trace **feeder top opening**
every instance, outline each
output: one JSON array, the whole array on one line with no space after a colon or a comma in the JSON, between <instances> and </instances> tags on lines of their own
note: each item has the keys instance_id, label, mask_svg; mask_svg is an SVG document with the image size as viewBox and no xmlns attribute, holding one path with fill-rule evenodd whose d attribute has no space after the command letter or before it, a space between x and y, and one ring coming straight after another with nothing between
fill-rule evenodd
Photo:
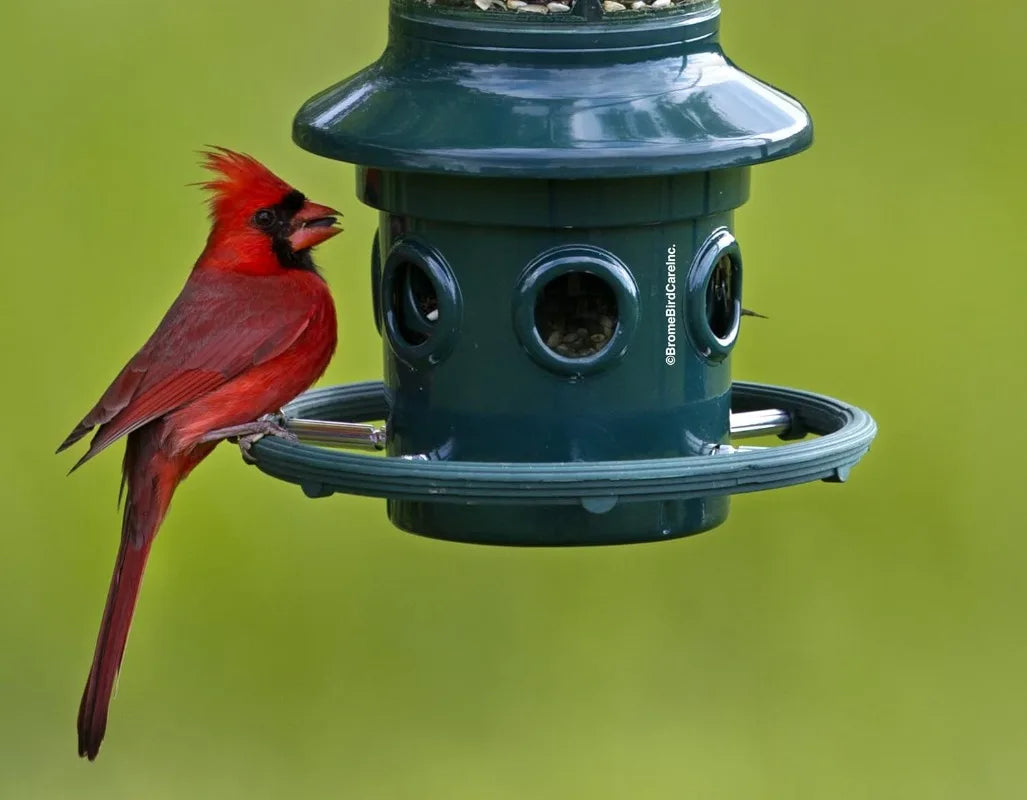
<instances>
[{"instance_id":1,"label":"feeder top opening","mask_svg":"<svg viewBox=\"0 0 1027 800\"><path fill-rule=\"evenodd\" d=\"M405 0L410 3L424 5L441 11L514 14L526 21L532 18L549 17L556 22L626 18L636 15L658 13L664 14L677 11L694 11L698 8L718 6L720 0L468 0Z\"/></svg>"},{"instance_id":2,"label":"feeder top opening","mask_svg":"<svg viewBox=\"0 0 1027 800\"><path fill-rule=\"evenodd\" d=\"M662 7L608 12L599 0L574 0L563 13L488 10L457 0L391 0L388 45L378 62L310 99L296 114L293 133L296 143L315 154L372 168L481 177L550 179L643 177L747 166L795 154L812 144L812 122L800 102L734 66L719 45L720 4L715 0L699 0Z\"/></svg>"}]
</instances>

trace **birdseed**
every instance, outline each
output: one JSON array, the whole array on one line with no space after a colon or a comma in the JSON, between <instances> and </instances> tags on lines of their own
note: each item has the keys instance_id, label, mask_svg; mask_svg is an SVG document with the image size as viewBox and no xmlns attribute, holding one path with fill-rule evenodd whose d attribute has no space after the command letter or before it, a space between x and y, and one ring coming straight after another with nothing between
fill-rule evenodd
<instances>
[{"instance_id":1,"label":"birdseed","mask_svg":"<svg viewBox=\"0 0 1027 800\"><path fill-rule=\"evenodd\" d=\"M506 12L548 14L570 13L572 9L573 0L565 0L561 2L546 2L538 0L417 0L427 5L443 8L468 9L475 9L488 12ZM607 15L627 11L659 11L699 4L707 0L625 0L621 3L616 0L603 0L602 6Z\"/></svg>"},{"instance_id":2,"label":"birdseed","mask_svg":"<svg viewBox=\"0 0 1027 800\"><path fill-rule=\"evenodd\" d=\"M616 327L617 306L615 296L604 280L587 273L571 273L554 280L543 289L536 304L535 321L539 336L549 349L567 358L585 358L603 350L614 334Z\"/></svg>"}]
</instances>

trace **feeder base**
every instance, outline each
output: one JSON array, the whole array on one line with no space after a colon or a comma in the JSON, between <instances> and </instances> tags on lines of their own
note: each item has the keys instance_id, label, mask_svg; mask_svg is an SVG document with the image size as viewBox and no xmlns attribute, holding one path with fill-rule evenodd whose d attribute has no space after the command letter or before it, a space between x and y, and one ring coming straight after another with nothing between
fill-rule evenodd
<instances>
[{"instance_id":1,"label":"feeder base","mask_svg":"<svg viewBox=\"0 0 1027 800\"><path fill-rule=\"evenodd\" d=\"M727 447L711 455L594 462L494 462L452 461L350 453L268 436L253 445L257 468L270 475L297 484L311 499L343 492L387 499L390 519L405 530L440 539L494 544L559 546L647 542L679 537L713 528L728 516L728 496L817 481L842 482L871 446L877 427L867 412L831 397L782 387L736 382L731 389L731 413L760 413L758 429L771 430L788 443L763 449ZM309 391L282 410L301 435L327 436L320 425L326 421L342 428L342 441L357 439L380 448L382 432L370 423L389 418L389 408L383 383L366 382Z\"/></svg>"},{"instance_id":2,"label":"feeder base","mask_svg":"<svg viewBox=\"0 0 1027 800\"><path fill-rule=\"evenodd\" d=\"M729 498L724 496L697 499L616 503L606 511L613 499L598 498L591 511L580 505L529 506L463 505L433 502L387 501L389 521L405 531L432 538L465 543L524 546L608 545L662 541L705 532L723 523L728 516Z\"/></svg>"}]
</instances>

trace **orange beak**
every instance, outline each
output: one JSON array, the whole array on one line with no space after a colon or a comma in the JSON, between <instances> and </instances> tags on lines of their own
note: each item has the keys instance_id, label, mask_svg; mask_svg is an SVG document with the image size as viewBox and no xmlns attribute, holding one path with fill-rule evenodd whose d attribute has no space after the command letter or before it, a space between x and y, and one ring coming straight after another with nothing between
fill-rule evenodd
<instances>
[{"instance_id":1,"label":"orange beak","mask_svg":"<svg viewBox=\"0 0 1027 800\"><path fill-rule=\"evenodd\" d=\"M343 230L336 226L336 218L341 216L340 212L326 206L307 201L304 205L292 218L292 232L289 237L289 241L294 252L305 250L323 242L339 233Z\"/></svg>"}]
</instances>

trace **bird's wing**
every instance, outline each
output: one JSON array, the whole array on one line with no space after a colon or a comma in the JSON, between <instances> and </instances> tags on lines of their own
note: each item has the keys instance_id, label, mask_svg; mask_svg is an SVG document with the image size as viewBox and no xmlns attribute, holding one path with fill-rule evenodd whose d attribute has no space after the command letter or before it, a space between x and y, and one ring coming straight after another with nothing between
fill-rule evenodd
<instances>
[{"instance_id":1,"label":"bird's wing","mask_svg":"<svg viewBox=\"0 0 1027 800\"><path fill-rule=\"evenodd\" d=\"M126 434L206 394L250 368L273 358L288 349L308 326L314 312L308 297L293 297L271 278L244 276L218 276L217 281L194 273L150 339L125 367L98 402L60 446L58 452L77 442L96 426L100 426L87 452L74 469Z\"/></svg>"}]
</instances>

